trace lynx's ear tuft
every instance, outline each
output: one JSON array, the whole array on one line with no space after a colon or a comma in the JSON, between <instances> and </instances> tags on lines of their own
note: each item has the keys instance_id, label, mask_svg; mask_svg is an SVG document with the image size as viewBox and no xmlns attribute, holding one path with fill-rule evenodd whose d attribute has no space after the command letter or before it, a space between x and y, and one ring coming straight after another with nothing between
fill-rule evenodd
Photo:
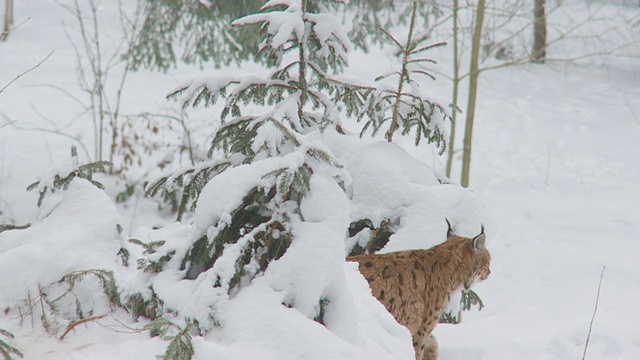
<instances>
[{"instance_id":1,"label":"lynx's ear tuft","mask_svg":"<svg viewBox=\"0 0 640 360\"><path fill-rule=\"evenodd\" d=\"M474 248L477 249L483 249L485 248L485 244L486 236L483 231L482 233L481 233L472 239L472 243Z\"/></svg>"},{"instance_id":2,"label":"lynx's ear tuft","mask_svg":"<svg viewBox=\"0 0 640 360\"><path fill-rule=\"evenodd\" d=\"M447 232L447 238L449 238L455 235L453 231L450 223L448 219L446 217L445 220L447 224L448 227Z\"/></svg>"}]
</instances>

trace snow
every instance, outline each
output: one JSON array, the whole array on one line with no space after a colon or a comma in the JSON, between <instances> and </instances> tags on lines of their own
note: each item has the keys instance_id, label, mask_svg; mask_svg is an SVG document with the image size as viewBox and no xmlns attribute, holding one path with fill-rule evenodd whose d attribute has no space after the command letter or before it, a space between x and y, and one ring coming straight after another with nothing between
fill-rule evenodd
<instances>
[{"instance_id":1,"label":"snow","mask_svg":"<svg viewBox=\"0 0 640 360\"><path fill-rule=\"evenodd\" d=\"M225 313L234 315L222 319L224 326L224 334L218 334L214 331L208 335L206 339L216 339L216 343L228 344L234 351L235 356L251 356L262 359L363 359L378 358L382 359L403 358L410 358L413 352L409 340L411 336L389 318L384 319L389 322L388 327L394 332L387 332L377 327L377 321L367 312L379 303L367 303L368 307L357 309L358 319L364 317L371 327L361 326L360 347L333 335L320 324L308 320L300 312L281 306L282 294L261 287L261 283L257 281L254 285L239 293ZM381 338L388 342L391 333L404 341L397 340L383 345L373 346L369 334L373 333L372 329L384 334ZM384 345L394 346L385 350ZM264 308L273 309L267 313ZM208 349L212 347L211 343L207 345Z\"/></svg>"},{"instance_id":2,"label":"snow","mask_svg":"<svg viewBox=\"0 0 640 360\"><path fill-rule=\"evenodd\" d=\"M268 32L272 37L270 39L272 48L278 48L284 45L288 40L292 39L295 32L295 39L302 39L304 32L304 23L301 17L302 12L301 1L297 0L289 1L270 1L261 7L264 11L273 7L282 5L286 6L286 11L275 11L249 15L239 19L235 20L232 24L237 26L251 24L265 24Z\"/></svg>"},{"instance_id":3,"label":"snow","mask_svg":"<svg viewBox=\"0 0 640 360\"><path fill-rule=\"evenodd\" d=\"M351 299L345 298L347 291L342 266L344 262L344 231L348 226L348 203L343 192L333 179L313 175L311 181L309 195L300 204L303 222L292 224L295 240L283 257L276 263L271 266L265 275L272 278L272 286L278 291L286 291L289 295L286 303L292 303L305 316L313 318L318 311L318 299L327 298L330 302L329 306L346 307L351 312L355 309ZM338 330L343 336L347 336L348 332ZM330 322L326 326L332 330ZM346 306L340 303L347 302Z\"/></svg>"},{"instance_id":4,"label":"snow","mask_svg":"<svg viewBox=\"0 0 640 360\"><path fill-rule=\"evenodd\" d=\"M214 177L203 190L200 196L194 219L194 225L204 233L221 219L225 221L230 220L231 212L239 206L243 196L258 184L262 187L267 188L273 185L273 180L264 179L264 175L278 169L285 168L296 168L303 164L304 158L298 153L293 153L281 158L270 158L257 162L257 166L242 165Z\"/></svg>"},{"instance_id":5,"label":"snow","mask_svg":"<svg viewBox=\"0 0 640 360\"><path fill-rule=\"evenodd\" d=\"M49 126L49 122L32 111L31 104L61 126L77 116L73 99L40 84L60 87L77 94L72 50L59 23L70 15L49 0L16 4L16 20L31 18L0 45L0 87L55 48L53 57L0 93L0 220L32 224L29 229L0 232L0 309L0 326L17 336L10 342L24 352L26 359L80 359L151 358L164 352L167 343L140 330L147 320L134 321L121 309L102 319L78 326L62 340L43 330L38 313L24 314L25 300L73 270L101 268L115 271L124 295L152 285L167 306L190 318L205 318L214 305L222 327L213 327L205 336L193 336L196 359L413 359L410 336L376 300L353 263L343 263L345 229L349 220L368 216L375 223L400 212L402 220L384 251L432 246L444 240L447 217L462 236L474 236L484 224L492 257L492 273L488 280L473 286L485 304L484 310L465 312L461 325L440 325L434 330L440 344L440 359L578 359L583 352L602 268L606 267L587 358L635 360L640 357L639 313L636 301L640 296L640 243L636 240L640 229L640 66L637 55L583 59L580 65L569 63L537 66L526 65L481 73L470 189L442 183L442 162L425 143L416 149L410 139L395 138L396 145L373 141L357 141L330 133L304 135L308 147L321 142L343 163L346 194L329 175L313 175L311 195L302 203L302 219L296 224L297 240L284 256L233 298L211 286L215 279L205 276L184 282L177 262L188 243L227 218L247 190L256 185L267 170L301 164L303 157L298 152L286 158L262 160L259 167L244 167L239 153L229 159L236 168L217 177L206 187L194 218L152 230L153 225L171 223L168 219L141 213L154 211L155 203L127 209L84 180L75 179L67 191L47 195L43 209L36 208L37 193L24 191L27 185L61 169L57 164L68 157L70 139L50 133L23 131L3 123L16 120L16 125ZM186 78L200 76L201 69L181 68L165 74L142 72L131 75L130 99L122 105L128 112L163 104L164 95ZM117 224L130 224L136 215L138 225L127 232L146 243L165 240L164 251L177 251L167 270L156 276L120 266L117 253L124 245L131 253L133 268L143 249L117 230ZM398 64L385 50L350 54L351 70L343 78L370 79ZM429 81L422 90L447 103L449 83L436 73L438 81ZM578 19L592 11L580 1L564 1L556 16L574 14ZM325 327L308 319L316 313L317 297L331 298ZM91 145L92 124L84 117L68 129ZM585 44L577 37L571 42L554 44L555 55L573 54ZM626 19L639 16L636 6L600 5L608 15L623 8ZM432 55L444 69L450 63L446 48ZM599 35L615 18L585 28ZM106 311L104 302L92 303L96 316ZM620 39L607 34L606 42L628 42L628 33ZM293 309L280 305L295 298ZM105 182L111 196L116 186ZM211 79L223 79L223 69ZM87 292L96 284L82 284Z\"/></svg>"},{"instance_id":6,"label":"snow","mask_svg":"<svg viewBox=\"0 0 640 360\"><path fill-rule=\"evenodd\" d=\"M428 248L444 241L447 228L445 219L449 219L455 231L462 236L473 236L479 233L481 224L488 224L487 231L491 235L493 222L486 208L472 192L455 185L441 184L438 176L430 167L410 156L405 150L387 142L376 142L369 144L352 147L343 156L343 160L351 176L352 180L349 190L353 201L351 218L355 221L362 219L370 219L376 226L386 219L394 221L398 213L402 213L402 222L388 244L382 251L387 252L410 249L419 249Z\"/></svg>"},{"instance_id":7,"label":"snow","mask_svg":"<svg viewBox=\"0 0 640 360\"><path fill-rule=\"evenodd\" d=\"M58 281L67 274L76 270L101 269L113 270L117 268L116 255L121 245L117 230L117 226L121 220L113 203L103 192L85 180L76 180L70 186L59 203L55 204L53 211L40 222L35 223L28 231L12 231L1 233L0 252L0 287L0 303L4 306L22 306L28 295L35 298L39 293L39 286L45 286Z\"/></svg>"}]
</instances>

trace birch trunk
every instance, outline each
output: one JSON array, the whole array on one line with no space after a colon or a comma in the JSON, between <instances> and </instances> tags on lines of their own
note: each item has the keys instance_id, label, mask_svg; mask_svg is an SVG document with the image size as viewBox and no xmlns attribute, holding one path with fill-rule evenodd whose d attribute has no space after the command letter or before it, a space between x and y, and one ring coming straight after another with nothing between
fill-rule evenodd
<instances>
[{"instance_id":1,"label":"birch trunk","mask_svg":"<svg viewBox=\"0 0 640 360\"><path fill-rule=\"evenodd\" d=\"M485 0L479 0L477 7L474 31L472 41L472 48L470 69L469 76L469 89L465 129L463 144L463 158L461 180L462 187L468 187L469 183L472 143L473 128L474 122L475 109L477 90L477 85L479 74L478 62L481 36L483 24L485 5Z\"/></svg>"}]
</instances>

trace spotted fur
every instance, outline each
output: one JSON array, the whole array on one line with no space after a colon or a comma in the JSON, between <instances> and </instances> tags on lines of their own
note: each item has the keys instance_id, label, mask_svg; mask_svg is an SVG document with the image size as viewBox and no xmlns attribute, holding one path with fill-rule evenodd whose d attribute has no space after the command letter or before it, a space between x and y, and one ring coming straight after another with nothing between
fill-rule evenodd
<instances>
[{"instance_id":1,"label":"spotted fur","mask_svg":"<svg viewBox=\"0 0 640 360\"><path fill-rule=\"evenodd\" d=\"M468 289L474 282L487 279L490 273L490 255L485 246L484 228L478 236L471 238L457 236L449 229L446 241L428 250L401 251L392 253L354 256L346 260L359 262L359 269L368 282L374 296L381 302L400 324L408 328L412 335L416 360L428 359L433 360L437 359L438 347L436 339L431 333L454 292L464 288Z\"/></svg>"}]
</instances>

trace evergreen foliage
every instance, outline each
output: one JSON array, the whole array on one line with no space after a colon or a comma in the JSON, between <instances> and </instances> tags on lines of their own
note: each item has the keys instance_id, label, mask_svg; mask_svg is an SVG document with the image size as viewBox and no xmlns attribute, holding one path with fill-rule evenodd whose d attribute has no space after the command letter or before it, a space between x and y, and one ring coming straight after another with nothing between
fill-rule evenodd
<instances>
[{"instance_id":1,"label":"evergreen foliage","mask_svg":"<svg viewBox=\"0 0 640 360\"><path fill-rule=\"evenodd\" d=\"M28 228L31 224L28 223L23 225L4 224L0 224L0 233L11 230L19 230Z\"/></svg>"},{"instance_id":2,"label":"evergreen foliage","mask_svg":"<svg viewBox=\"0 0 640 360\"><path fill-rule=\"evenodd\" d=\"M87 270L82 270L74 271L64 276L58 283L61 284L66 284L67 289L53 299L46 301L53 311L58 311L58 303L69 297L74 299L76 317L79 319L84 319L85 315L80 300L74 293L75 288L89 275L96 278L99 282L103 292L107 298L111 306L121 307L122 306L119 293L114 276L113 272L111 271L100 269L91 269Z\"/></svg>"},{"instance_id":3,"label":"evergreen foliage","mask_svg":"<svg viewBox=\"0 0 640 360\"><path fill-rule=\"evenodd\" d=\"M254 12L260 8L261 0L236 0L196 1L146 0L144 10L144 20L141 28L127 54L135 69L142 67L152 69L165 70L176 65L178 58L185 63L202 63L212 61L217 65L225 65L245 59L257 50L258 40L251 33L251 29L234 29L229 25L231 21L247 13ZM176 54L177 49L173 44L180 44L183 49L182 54Z\"/></svg>"},{"instance_id":4,"label":"evergreen foliage","mask_svg":"<svg viewBox=\"0 0 640 360\"><path fill-rule=\"evenodd\" d=\"M220 116L222 125L214 134L208 153L209 160L201 164L183 169L150 182L146 188L147 195L160 195L170 202L179 197L179 217L194 206L202 190L211 179L237 166L247 166L274 157L285 159L279 165L265 168L257 182L239 201L228 220L219 220L203 235L192 242L181 261L180 269L186 279L194 279L206 271L214 280L214 287L231 296L269 266L271 262L281 258L294 240L291 223L302 221L300 203L309 192L311 178L317 174L333 177L340 185L342 166L332 153L318 144L310 134L339 128L339 116L329 94L342 85L329 79L324 72L339 69L345 64L350 43L337 18L319 10L312 12L308 1L284 2L268 2L260 12L234 21L235 27L260 26L264 40L256 56L275 68L267 77L245 76L206 79L186 84L170 94L169 98L180 98L184 106L208 106L224 100L224 107ZM172 255L159 243L144 243L132 240L145 248L143 258L137 262L140 268L149 272L161 271ZM141 294L127 298L128 306L138 316L144 315L150 306L158 306L153 299ZM245 114L247 104L256 104L264 109L264 114ZM199 331L206 331L208 327L198 323Z\"/></svg>"},{"instance_id":5,"label":"evergreen foliage","mask_svg":"<svg viewBox=\"0 0 640 360\"><path fill-rule=\"evenodd\" d=\"M12 360L12 356L16 356L23 359L23 354L17 348L12 345L6 340L0 337L0 355L2 355L4 360ZM8 339L12 339L14 338L13 334L5 330L0 328L0 335Z\"/></svg>"},{"instance_id":6,"label":"evergreen foliage","mask_svg":"<svg viewBox=\"0 0 640 360\"><path fill-rule=\"evenodd\" d=\"M98 161L80 165L78 163L77 147L71 146L71 161L68 167L60 170L48 179L44 180L38 180L27 187L27 192L38 188L39 194L39 198L37 204L40 208L47 192L54 193L59 190L66 190L75 178L81 178L87 180L100 189L104 189L104 186L99 182L92 179L94 172L107 173L108 169L111 165L109 161Z\"/></svg>"},{"instance_id":7,"label":"evergreen foliage","mask_svg":"<svg viewBox=\"0 0 640 360\"><path fill-rule=\"evenodd\" d=\"M165 200L176 199L176 191L181 192L178 210L180 219L190 202L193 208L200 192L208 180L231 166L251 163L258 157L282 156L298 149L309 159L326 163L334 167L339 167L338 162L332 155L320 148L305 145L301 135L315 128L324 128L331 124L339 124L339 118L332 102L324 90L336 89L342 85L331 81L325 76L324 70L339 68L346 63L346 53L350 46L346 33L342 32L337 19L324 17L307 11L305 2L294 2L288 7L271 4L262 9L262 13L247 16L234 22L234 26L241 27L259 24L265 39L256 58L266 57L270 65L279 67L266 78L250 76L195 81L179 88L170 94L169 98L182 97L183 106L208 106L214 104L221 98L225 98L225 104L220 117L224 124L216 132L208 152L211 159L209 163L186 169L152 182L147 187L147 194L153 196L161 193ZM277 23L281 17L286 17L287 21L299 24L297 29L289 29L289 33L270 31L271 22ZM263 115L243 115L242 107L250 103L274 108ZM275 175L282 178L280 190L284 190L290 179L306 181L304 177L291 177L291 174L303 174L299 171L284 170ZM298 54L297 59L290 62L284 62L283 58L286 53ZM329 30L320 22L331 20L337 28ZM322 112L312 112L305 110L308 102L314 110L320 108Z\"/></svg>"},{"instance_id":8,"label":"evergreen foliage","mask_svg":"<svg viewBox=\"0 0 640 360\"><path fill-rule=\"evenodd\" d=\"M325 325L325 321L324 317L326 312L326 308L330 305L330 300L325 298L321 298L319 301L318 306L319 310L317 316L313 320L319 323Z\"/></svg>"},{"instance_id":9,"label":"evergreen foliage","mask_svg":"<svg viewBox=\"0 0 640 360\"><path fill-rule=\"evenodd\" d=\"M216 159L194 166L186 167L171 174L163 176L149 183L145 190L146 196L154 197L160 195L164 203L170 204L172 208L177 214L177 221L181 221L182 217L186 211L194 211L198 196L210 178L222 172L230 166L230 162L225 159Z\"/></svg>"},{"instance_id":10,"label":"evergreen foliage","mask_svg":"<svg viewBox=\"0 0 640 360\"><path fill-rule=\"evenodd\" d=\"M477 293L470 289L462 291L461 303L463 311L470 310L473 305L477 305L479 310L483 309L484 305Z\"/></svg>"},{"instance_id":11,"label":"evergreen foliage","mask_svg":"<svg viewBox=\"0 0 640 360\"><path fill-rule=\"evenodd\" d=\"M393 88L381 86L371 93L363 105L364 110L359 113L358 120L368 119L361 131L361 136L370 128L375 135L384 125L388 127L384 138L391 142L394 134L400 128L402 136L409 135L415 128L415 144L418 145L423 137L429 141L436 144L441 154L445 150L444 128L445 122L451 118L445 107L425 97L419 90L419 83L415 78L419 76L436 79L423 65L436 62L432 59L425 56L425 52L433 48L445 45L446 43L425 44L426 38L416 40L413 35L417 25L416 18L420 3L414 0L412 4L409 31L406 41L402 42L384 29L380 29L402 56L401 70L377 77L376 81L392 78L397 81L397 86ZM410 86L410 90L405 89Z\"/></svg>"},{"instance_id":12,"label":"evergreen foliage","mask_svg":"<svg viewBox=\"0 0 640 360\"><path fill-rule=\"evenodd\" d=\"M149 243L145 243L137 239L129 239L130 243L142 246L144 249L143 253L146 257L137 260L137 269L145 271L143 272L157 273L161 272L166 264L170 261L175 254L175 250L171 250L164 254L157 256L152 256L157 253L158 248L165 244L165 241L153 241Z\"/></svg>"},{"instance_id":13,"label":"evergreen foliage","mask_svg":"<svg viewBox=\"0 0 640 360\"><path fill-rule=\"evenodd\" d=\"M153 337L158 336L169 343L164 354L158 357L159 359L166 360L190 360L193 358L194 352L191 335L189 333L193 325L192 323L187 323L183 329L181 327L163 318L159 318L146 325L144 328L150 332Z\"/></svg>"},{"instance_id":14,"label":"evergreen foliage","mask_svg":"<svg viewBox=\"0 0 640 360\"><path fill-rule=\"evenodd\" d=\"M135 35L134 42L127 55L134 69L143 68L166 70L179 62L203 64L211 62L218 66L249 60L260 48L262 37L256 35L256 27L231 27L231 22L243 15L258 12L264 0L254 0L179 1L167 0L144 0L144 19L140 30ZM392 0L350 0L344 7L343 15L350 23L349 35L357 49L368 50L370 45L383 43L383 35L377 30L382 27L388 29L398 25L406 24L410 18L411 10L405 3ZM419 13L425 25L442 14L437 2L424 2L424 11ZM327 7L338 10L334 1L313 0L307 2L309 11L316 12Z\"/></svg>"},{"instance_id":15,"label":"evergreen foliage","mask_svg":"<svg viewBox=\"0 0 640 360\"><path fill-rule=\"evenodd\" d=\"M264 271L270 262L278 259L286 252L293 238L289 228L286 224L290 218L297 215L292 213L290 204L285 204L282 198L278 199L276 195L283 194L288 197L297 198L302 195L300 186L305 187L304 180L300 179L297 185L293 185L294 179L305 175L282 176L293 180L285 192L277 192L278 185L272 186L268 191L261 188L254 188L244 198L241 205L233 211L231 222L219 224L211 237L203 236L191 247L182 262L182 269L187 270L186 278L195 279L199 274L212 268L217 259L222 255L224 250L230 245L236 244L238 255L234 263L234 271L231 278L226 279L217 274L216 286L224 287L230 295L239 286L249 281L260 272ZM273 173L266 176L277 176Z\"/></svg>"},{"instance_id":16,"label":"evergreen foliage","mask_svg":"<svg viewBox=\"0 0 640 360\"><path fill-rule=\"evenodd\" d=\"M479 311L483 309L484 305L482 301L476 292L471 289L462 289L461 292L460 305L460 309L457 314L454 314L453 311L443 312L440 316L439 323L457 324L462 321L462 311L467 311L471 309L472 305L477 305Z\"/></svg>"},{"instance_id":17,"label":"evergreen foliage","mask_svg":"<svg viewBox=\"0 0 640 360\"><path fill-rule=\"evenodd\" d=\"M162 305L152 288L149 288L148 294L144 294L139 292L125 297L124 306L132 315L134 320L137 321L141 316L155 321L163 312Z\"/></svg>"},{"instance_id":18,"label":"evergreen foliage","mask_svg":"<svg viewBox=\"0 0 640 360\"><path fill-rule=\"evenodd\" d=\"M363 219L351 223L349 227L349 237L347 240L347 244L353 243L348 251L349 256L353 256L367 254L374 254L383 248L388 242L390 238L395 232L394 224L399 221L391 221L388 219L382 220L378 227L375 227L370 219Z\"/></svg>"},{"instance_id":19,"label":"evergreen foliage","mask_svg":"<svg viewBox=\"0 0 640 360\"><path fill-rule=\"evenodd\" d=\"M397 128L406 136L415 128L415 144L424 137L444 151L444 121L450 118L444 107L426 98L417 91L404 91L403 86L417 87L416 74L434 77L419 65L434 60L422 56L424 51L443 44L426 45L421 41L413 41L410 35L406 47L384 30L384 32L404 53L402 68L397 73L381 76L378 81L394 75L399 77L398 89L391 89L384 85L372 87L345 82L329 75L327 71L339 71L346 64L348 51L352 48L348 35L341 28L337 18L328 17L326 13L313 13L309 9L314 8L313 1L292 1L268 3L258 13L241 18L231 23L236 27L260 25L264 40L256 57L256 61L264 60L268 65L276 68L265 78L254 76L229 76L193 81L177 88L167 97L181 100L183 107L210 106L225 98L220 117L223 124L216 132L208 152L210 158L220 150L227 157L212 160L212 164L190 168L150 183L147 187L147 195L154 196L161 193L164 200L172 204L181 220L189 202L192 210L202 188L210 178L228 167L226 162L231 154L241 154L235 158L246 164L253 162L257 155L266 156L284 155L292 148L304 146L299 136L316 127L325 128L331 124L340 132L339 109L344 109L347 115L366 121L360 135L372 127L374 136L384 124L390 124L387 137L389 141ZM244 115L242 108L249 104L273 107L271 111L261 115ZM306 153L333 165L338 164L325 152L314 147ZM278 134L278 138L269 142L258 143L267 135ZM412 28L416 25L417 1L412 8ZM297 55L297 59L288 62L284 56L290 53ZM306 111L308 103L312 108L315 112ZM277 27L283 22L294 25Z\"/></svg>"}]
</instances>

